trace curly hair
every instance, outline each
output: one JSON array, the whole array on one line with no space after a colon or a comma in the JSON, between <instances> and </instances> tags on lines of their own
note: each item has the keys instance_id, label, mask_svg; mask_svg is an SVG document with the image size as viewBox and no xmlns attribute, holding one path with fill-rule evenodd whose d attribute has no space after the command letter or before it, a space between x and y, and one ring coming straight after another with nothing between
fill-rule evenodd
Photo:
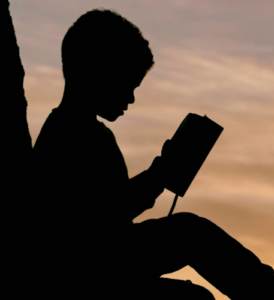
<instances>
[{"instance_id":1,"label":"curly hair","mask_svg":"<svg viewBox=\"0 0 274 300\"><path fill-rule=\"evenodd\" d=\"M89 74L92 76L111 68L118 69L129 69L136 68L141 71L149 71L154 65L153 55L148 42L143 36L139 28L115 11L102 8L89 11L79 17L68 30L64 37L61 48L63 76L65 80L69 78L76 78L83 74Z\"/></svg>"}]
</instances>

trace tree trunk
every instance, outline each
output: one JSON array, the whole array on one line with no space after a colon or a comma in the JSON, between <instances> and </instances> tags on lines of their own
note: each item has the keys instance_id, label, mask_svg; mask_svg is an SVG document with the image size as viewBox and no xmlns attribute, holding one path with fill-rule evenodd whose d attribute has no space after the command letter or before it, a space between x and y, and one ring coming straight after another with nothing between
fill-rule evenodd
<instances>
[{"instance_id":1,"label":"tree trunk","mask_svg":"<svg viewBox=\"0 0 274 300\"><path fill-rule=\"evenodd\" d=\"M21 175L26 173L29 162L32 148L31 138L29 132L26 115L27 107L27 103L24 92L23 83L25 73L21 61L14 28L9 10L9 1L5 0L0 0L0 19L2 31L1 38L1 66L2 80L0 81L1 93L1 116L2 122L1 131L2 165L1 172L10 176L12 181L18 177L17 174ZM19 180L23 180L22 176Z\"/></svg>"},{"instance_id":2,"label":"tree trunk","mask_svg":"<svg viewBox=\"0 0 274 300\"><path fill-rule=\"evenodd\" d=\"M26 253L29 227L26 222L31 201L30 193L31 159L32 144L26 117L27 103L24 92L23 83L25 73L21 61L14 28L9 10L9 1L5 0L0 0L1 45L0 47L1 63L0 98L1 108L0 112L1 120L0 126L1 144L1 179L0 183L1 193L0 203L1 223L2 227L1 234L1 272L6 280L7 285L2 281L2 287L7 287L10 297L15 292L19 292L20 286L24 284L24 277L27 264Z\"/></svg>"}]
</instances>

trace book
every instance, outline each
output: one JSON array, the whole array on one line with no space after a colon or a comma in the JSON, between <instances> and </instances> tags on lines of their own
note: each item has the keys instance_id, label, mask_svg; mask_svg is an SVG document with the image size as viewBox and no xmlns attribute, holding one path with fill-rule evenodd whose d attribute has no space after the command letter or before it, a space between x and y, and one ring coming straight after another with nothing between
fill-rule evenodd
<instances>
[{"instance_id":1,"label":"book","mask_svg":"<svg viewBox=\"0 0 274 300\"><path fill-rule=\"evenodd\" d=\"M205 114L203 117L194 113L189 113L182 122L171 139L172 149L172 153L166 158L165 171L166 177L165 182L165 188L177 195L183 197L203 164L214 145L218 139L224 128L209 118Z\"/></svg>"}]
</instances>

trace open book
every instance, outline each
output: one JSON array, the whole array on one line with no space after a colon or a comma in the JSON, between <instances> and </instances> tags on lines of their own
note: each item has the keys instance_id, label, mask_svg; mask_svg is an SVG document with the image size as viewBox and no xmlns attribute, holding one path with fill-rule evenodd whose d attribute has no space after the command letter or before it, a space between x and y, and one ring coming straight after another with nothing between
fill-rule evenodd
<instances>
[{"instance_id":1,"label":"open book","mask_svg":"<svg viewBox=\"0 0 274 300\"><path fill-rule=\"evenodd\" d=\"M189 113L182 122L173 136L171 140L172 142L172 155L168 156L166 159L167 164L165 165L166 173L165 188L182 197L184 196L189 187L205 160L224 128L210 119L205 115L203 117L197 114Z\"/></svg>"}]
</instances>

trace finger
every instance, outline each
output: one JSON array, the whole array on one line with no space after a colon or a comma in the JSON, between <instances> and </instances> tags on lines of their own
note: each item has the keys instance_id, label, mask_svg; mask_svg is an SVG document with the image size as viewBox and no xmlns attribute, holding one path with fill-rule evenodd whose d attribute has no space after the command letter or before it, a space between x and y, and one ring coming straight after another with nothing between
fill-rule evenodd
<instances>
[{"instance_id":1,"label":"finger","mask_svg":"<svg viewBox=\"0 0 274 300\"><path fill-rule=\"evenodd\" d=\"M171 147L171 143L170 145L171 140L167 139L169 140L166 140L162 148L161 155L164 156L168 155L168 152L171 150L169 150Z\"/></svg>"}]
</instances>

